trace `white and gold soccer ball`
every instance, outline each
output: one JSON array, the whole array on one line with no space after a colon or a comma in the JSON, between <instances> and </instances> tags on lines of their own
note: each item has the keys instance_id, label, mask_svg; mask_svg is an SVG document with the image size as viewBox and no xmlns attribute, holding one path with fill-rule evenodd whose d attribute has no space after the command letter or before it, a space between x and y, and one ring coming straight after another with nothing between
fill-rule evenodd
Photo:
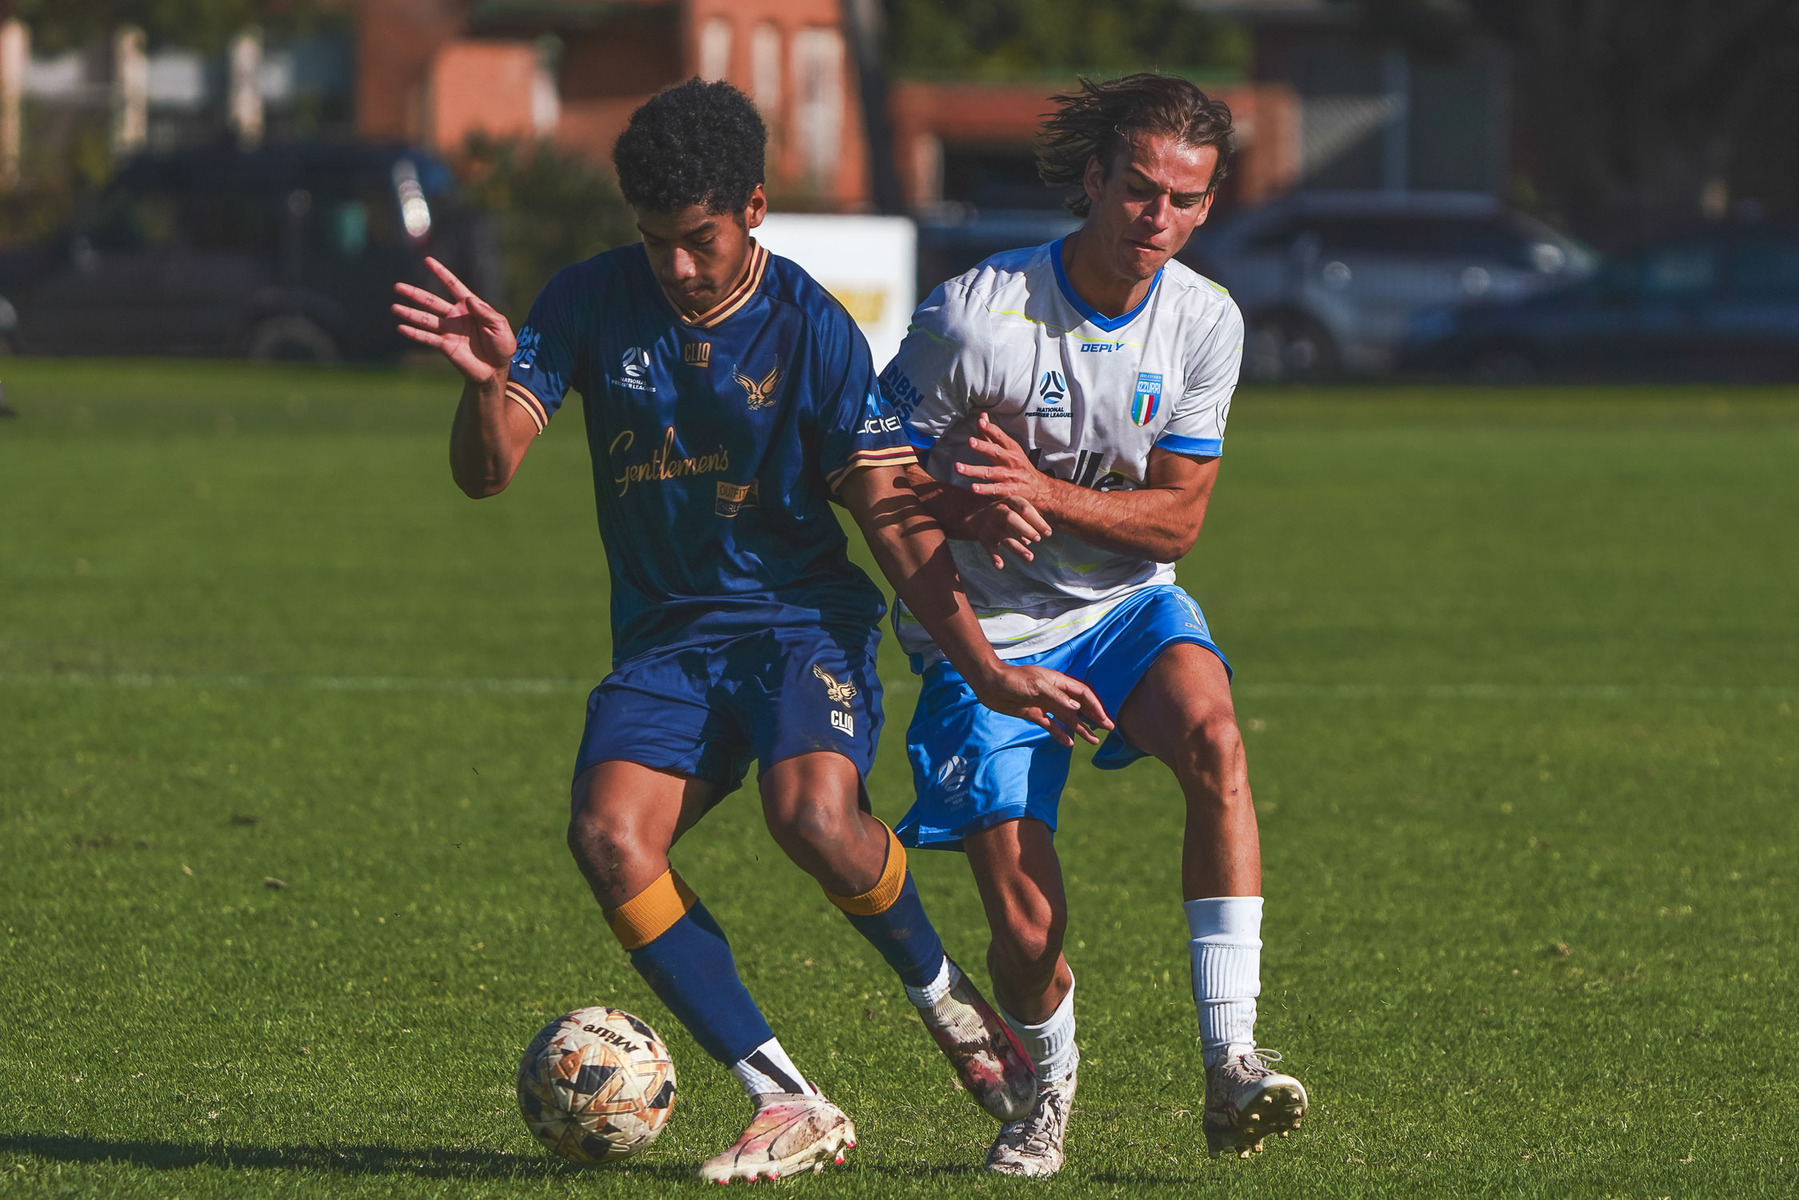
<instances>
[{"instance_id":1,"label":"white and gold soccer ball","mask_svg":"<svg viewBox=\"0 0 1799 1200\"><path fill-rule=\"evenodd\" d=\"M545 1026L529 1044L519 1068L517 1091L522 1116L531 1132L555 1154L578 1165L594 1165L627 1157L651 1145L668 1122L676 1092L676 1072L664 1042L646 1022L622 1010L597 1005L567 1013Z\"/></svg>"}]
</instances>

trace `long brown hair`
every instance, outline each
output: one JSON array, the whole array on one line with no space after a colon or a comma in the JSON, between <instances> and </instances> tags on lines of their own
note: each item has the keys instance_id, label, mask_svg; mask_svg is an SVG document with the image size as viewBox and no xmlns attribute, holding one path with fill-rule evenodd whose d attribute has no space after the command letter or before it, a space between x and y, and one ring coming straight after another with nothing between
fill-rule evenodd
<instances>
[{"instance_id":1,"label":"long brown hair","mask_svg":"<svg viewBox=\"0 0 1799 1200\"><path fill-rule=\"evenodd\" d=\"M1096 159L1108 177L1120 154L1128 152L1136 135L1149 134L1174 137L1190 147L1215 146L1219 155L1207 190L1212 192L1226 175L1234 156L1234 130L1229 107L1185 79L1153 73L1140 73L1098 82L1079 76L1079 91L1050 97L1058 109L1046 117L1037 143L1038 176L1049 186L1067 189L1066 208L1084 218L1092 207L1082 185L1088 162Z\"/></svg>"}]
</instances>

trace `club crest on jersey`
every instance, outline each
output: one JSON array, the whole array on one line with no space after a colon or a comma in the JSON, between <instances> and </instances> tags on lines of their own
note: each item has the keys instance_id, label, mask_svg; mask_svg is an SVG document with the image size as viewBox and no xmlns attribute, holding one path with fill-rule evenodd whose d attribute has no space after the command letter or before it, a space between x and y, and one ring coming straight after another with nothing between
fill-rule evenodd
<instances>
[{"instance_id":1,"label":"club crest on jersey","mask_svg":"<svg viewBox=\"0 0 1799 1200\"><path fill-rule=\"evenodd\" d=\"M1136 425L1141 426L1149 424L1159 412L1163 379L1161 374L1140 372L1137 377L1131 410L1131 418Z\"/></svg>"},{"instance_id":2,"label":"club crest on jersey","mask_svg":"<svg viewBox=\"0 0 1799 1200\"><path fill-rule=\"evenodd\" d=\"M758 381L752 379L733 367L731 376L744 389L748 409L755 410L765 408L775 404L770 394L779 384L782 373L781 364L777 358L773 368Z\"/></svg>"},{"instance_id":3,"label":"club crest on jersey","mask_svg":"<svg viewBox=\"0 0 1799 1200\"><path fill-rule=\"evenodd\" d=\"M851 701L858 693L857 687L849 681L840 681L815 663L812 667L812 673L825 684L827 697L831 702L840 703L847 709Z\"/></svg>"}]
</instances>

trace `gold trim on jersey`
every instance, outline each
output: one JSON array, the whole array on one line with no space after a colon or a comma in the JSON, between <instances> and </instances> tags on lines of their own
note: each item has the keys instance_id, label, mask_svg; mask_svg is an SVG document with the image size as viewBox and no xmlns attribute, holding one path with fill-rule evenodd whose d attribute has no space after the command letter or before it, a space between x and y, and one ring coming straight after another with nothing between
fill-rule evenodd
<instances>
[{"instance_id":1,"label":"gold trim on jersey","mask_svg":"<svg viewBox=\"0 0 1799 1200\"><path fill-rule=\"evenodd\" d=\"M547 408L527 387L515 380L508 380L504 389L507 397L525 409L535 423L538 432L542 433L546 427L548 417Z\"/></svg>"},{"instance_id":2,"label":"gold trim on jersey","mask_svg":"<svg viewBox=\"0 0 1799 1200\"><path fill-rule=\"evenodd\" d=\"M858 469L884 466L907 465L917 462L916 453L910 445L859 451L852 455L848 463L837 471L827 476L826 483L833 492L849 474Z\"/></svg>"},{"instance_id":3,"label":"gold trim on jersey","mask_svg":"<svg viewBox=\"0 0 1799 1200\"><path fill-rule=\"evenodd\" d=\"M712 328L732 316L748 302L760 285L765 275L770 254L752 239L748 264L744 276L718 304L701 314L690 316L671 303L680 319L689 326L700 328Z\"/></svg>"}]
</instances>

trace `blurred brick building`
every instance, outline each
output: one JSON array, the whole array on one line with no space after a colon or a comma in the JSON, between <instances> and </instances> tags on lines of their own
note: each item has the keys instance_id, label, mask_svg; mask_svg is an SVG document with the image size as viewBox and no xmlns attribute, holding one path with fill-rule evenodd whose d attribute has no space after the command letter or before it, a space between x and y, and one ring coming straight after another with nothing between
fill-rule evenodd
<instances>
[{"instance_id":1,"label":"blurred brick building","mask_svg":"<svg viewBox=\"0 0 1799 1200\"><path fill-rule=\"evenodd\" d=\"M900 81L889 91L889 111L871 127L863 108L852 33L843 7L861 0L359 0L357 18L356 130L368 139L421 141L453 155L477 130L503 137L545 138L603 163L633 109L662 87L694 75L733 82L755 100L771 127L770 188L778 207L860 212L874 206L869 144L890 144L903 203L917 209L941 200L985 201L963 192L961 163L1000 163L1028 181L1029 148L1049 93L1071 83L975 84ZM1239 116L1245 150L1235 186L1239 199L1254 199L1289 186L1298 173L1299 122L1291 91L1277 82L1216 88ZM1054 203L1047 193L1014 187L1026 203Z\"/></svg>"}]
</instances>

